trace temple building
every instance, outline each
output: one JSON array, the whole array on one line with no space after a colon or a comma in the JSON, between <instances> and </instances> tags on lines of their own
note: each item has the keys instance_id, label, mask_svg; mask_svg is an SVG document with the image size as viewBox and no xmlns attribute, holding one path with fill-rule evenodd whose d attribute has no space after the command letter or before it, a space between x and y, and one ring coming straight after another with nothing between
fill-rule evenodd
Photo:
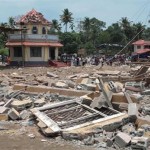
<instances>
[{"instance_id":1,"label":"temple building","mask_svg":"<svg viewBox=\"0 0 150 150\"><path fill-rule=\"evenodd\" d=\"M19 63L24 66L46 66L49 64L49 60L57 60L59 51L59 48L63 46L59 41L59 39L58 35L54 35L48 34L48 30L50 30L52 23L45 19L43 15L35 10L33 9L25 15L21 17L19 21L17 23L16 21L16 26L21 30L17 31L14 31L14 33L8 35L8 40L6 44L7 47L9 47L10 53L10 65L18 65L18 63Z\"/></svg>"}]
</instances>

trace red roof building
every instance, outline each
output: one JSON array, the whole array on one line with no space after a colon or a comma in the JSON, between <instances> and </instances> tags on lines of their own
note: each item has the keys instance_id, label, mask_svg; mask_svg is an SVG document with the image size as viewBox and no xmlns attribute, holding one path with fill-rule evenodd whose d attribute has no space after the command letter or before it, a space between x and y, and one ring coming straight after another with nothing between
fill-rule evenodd
<instances>
[{"instance_id":1,"label":"red roof building","mask_svg":"<svg viewBox=\"0 0 150 150\"><path fill-rule=\"evenodd\" d=\"M38 12L34 9L33 9L26 14L27 15L22 16L20 20L16 23L19 24L23 22L25 24L30 24L28 23L34 24L49 25L53 24L46 19L44 17L40 12Z\"/></svg>"},{"instance_id":2,"label":"red roof building","mask_svg":"<svg viewBox=\"0 0 150 150\"><path fill-rule=\"evenodd\" d=\"M134 53L138 54L142 54L145 53L150 52L150 41L140 40L137 41L131 44L135 45L134 46Z\"/></svg>"},{"instance_id":3,"label":"red roof building","mask_svg":"<svg viewBox=\"0 0 150 150\"><path fill-rule=\"evenodd\" d=\"M58 35L52 35L48 34L48 31L51 27L52 23L46 19L44 17L41 13L37 11L33 9L25 15L21 17L19 21L15 24L22 30L14 32L14 34L9 34L8 41L6 44L7 48L8 46L10 50L10 55L11 65L18 65L18 62L23 65L27 66L30 65L34 66L35 65L48 65L48 61L51 60L57 60L59 51L59 48L63 46L59 41L59 39Z\"/></svg>"}]
</instances>

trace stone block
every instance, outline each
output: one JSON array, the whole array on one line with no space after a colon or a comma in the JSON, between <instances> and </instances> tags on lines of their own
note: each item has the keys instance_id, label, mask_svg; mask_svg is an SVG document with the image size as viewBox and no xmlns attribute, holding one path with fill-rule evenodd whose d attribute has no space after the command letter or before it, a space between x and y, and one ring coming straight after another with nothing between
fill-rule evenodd
<instances>
[{"instance_id":1,"label":"stone block","mask_svg":"<svg viewBox=\"0 0 150 150\"><path fill-rule=\"evenodd\" d=\"M54 86L60 88L68 88L68 85L66 83L59 81L57 82L56 82Z\"/></svg>"},{"instance_id":2,"label":"stone block","mask_svg":"<svg viewBox=\"0 0 150 150\"><path fill-rule=\"evenodd\" d=\"M128 105L128 115L131 116L138 116L138 108L136 103L131 103L129 104Z\"/></svg>"},{"instance_id":3,"label":"stone block","mask_svg":"<svg viewBox=\"0 0 150 150\"><path fill-rule=\"evenodd\" d=\"M20 113L19 118L24 120L25 119L29 118L30 114L27 110L24 110Z\"/></svg>"},{"instance_id":4,"label":"stone block","mask_svg":"<svg viewBox=\"0 0 150 150\"><path fill-rule=\"evenodd\" d=\"M8 119L8 115L6 114L0 114L0 121L7 121Z\"/></svg>"},{"instance_id":5,"label":"stone block","mask_svg":"<svg viewBox=\"0 0 150 150\"><path fill-rule=\"evenodd\" d=\"M31 107L32 103L32 100L31 100L27 98L28 99L21 100L23 101L18 100L14 100L11 104L11 106L15 108L17 110L22 110L26 108Z\"/></svg>"},{"instance_id":6,"label":"stone block","mask_svg":"<svg viewBox=\"0 0 150 150\"><path fill-rule=\"evenodd\" d=\"M128 134L121 132L120 132L116 135L115 139L115 143L121 148L125 147L130 143L131 139L131 138Z\"/></svg>"},{"instance_id":7,"label":"stone block","mask_svg":"<svg viewBox=\"0 0 150 150\"><path fill-rule=\"evenodd\" d=\"M13 107L10 111L9 109L8 116L13 120L17 120L19 117L19 112L17 112Z\"/></svg>"},{"instance_id":8,"label":"stone block","mask_svg":"<svg viewBox=\"0 0 150 150\"><path fill-rule=\"evenodd\" d=\"M45 103L46 105L45 98L40 98L42 99L39 99L34 102L34 106L40 107L44 105Z\"/></svg>"},{"instance_id":9,"label":"stone block","mask_svg":"<svg viewBox=\"0 0 150 150\"><path fill-rule=\"evenodd\" d=\"M150 148L150 138L146 137L133 137L131 141L131 148L134 149L147 150Z\"/></svg>"}]
</instances>

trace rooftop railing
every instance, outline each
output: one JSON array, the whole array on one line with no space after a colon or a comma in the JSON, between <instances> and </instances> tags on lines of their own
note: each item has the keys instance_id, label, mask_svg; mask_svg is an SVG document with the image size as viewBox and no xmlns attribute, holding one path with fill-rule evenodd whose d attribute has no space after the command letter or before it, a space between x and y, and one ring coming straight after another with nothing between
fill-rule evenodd
<instances>
[{"instance_id":1,"label":"rooftop railing","mask_svg":"<svg viewBox=\"0 0 150 150\"><path fill-rule=\"evenodd\" d=\"M19 34L10 34L9 37L9 41L59 41L58 35L54 35L42 34L21 34L23 35Z\"/></svg>"}]
</instances>

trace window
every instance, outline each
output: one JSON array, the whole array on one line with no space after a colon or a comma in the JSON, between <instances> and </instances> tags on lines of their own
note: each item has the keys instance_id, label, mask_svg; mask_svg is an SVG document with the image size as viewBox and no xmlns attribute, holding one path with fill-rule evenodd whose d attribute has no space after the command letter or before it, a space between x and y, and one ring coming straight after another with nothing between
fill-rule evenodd
<instances>
[{"instance_id":1,"label":"window","mask_svg":"<svg viewBox=\"0 0 150 150\"><path fill-rule=\"evenodd\" d=\"M46 30L44 26L42 29L42 34L46 34Z\"/></svg>"},{"instance_id":2,"label":"window","mask_svg":"<svg viewBox=\"0 0 150 150\"><path fill-rule=\"evenodd\" d=\"M41 47L30 47L30 57L42 57L42 54Z\"/></svg>"},{"instance_id":3,"label":"window","mask_svg":"<svg viewBox=\"0 0 150 150\"><path fill-rule=\"evenodd\" d=\"M25 26L23 26L23 31L21 32L26 33L27 33L27 27Z\"/></svg>"},{"instance_id":4,"label":"window","mask_svg":"<svg viewBox=\"0 0 150 150\"><path fill-rule=\"evenodd\" d=\"M38 30L36 26L33 26L32 31L33 34L37 34L38 32Z\"/></svg>"},{"instance_id":5,"label":"window","mask_svg":"<svg viewBox=\"0 0 150 150\"><path fill-rule=\"evenodd\" d=\"M22 57L22 47L14 47L14 57Z\"/></svg>"},{"instance_id":6,"label":"window","mask_svg":"<svg viewBox=\"0 0 150 150\"><path fill-rule=\"evenodd\" d=\"M141 46L137 46L137 49L141 49Z\"/></svg>"},{"instance_id":7,"label":"window","mask_svg":"<svg viewBox=\"0 0 150 150\"><path fill-rule=\"evenodd\" d=\"M144 48L146 49L150 49L150 45L145 45Z\"/></svg>"}]
</instances>

